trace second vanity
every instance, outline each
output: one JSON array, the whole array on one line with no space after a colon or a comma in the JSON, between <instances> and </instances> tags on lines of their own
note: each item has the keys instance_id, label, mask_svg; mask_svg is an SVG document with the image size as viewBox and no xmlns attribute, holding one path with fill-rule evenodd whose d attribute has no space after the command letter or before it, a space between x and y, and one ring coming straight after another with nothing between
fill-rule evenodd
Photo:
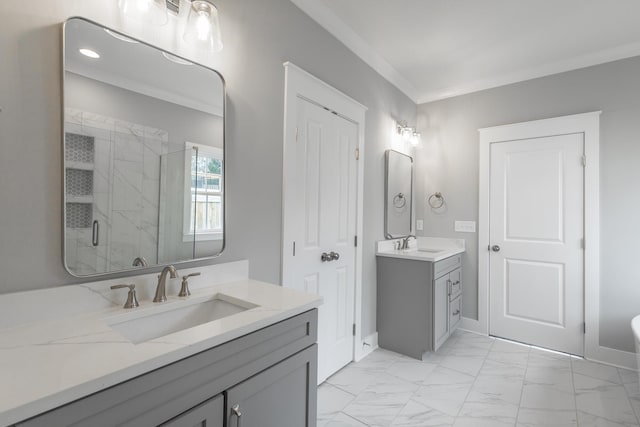
<instances>
[{"instance_id":1,"label":"second vanity","mask_svg":"<svg viewBox=\"0 0 640 427\"><path fill-rule=\"evenodd\" d=\"M462 279L461 275L462 261L462 254L465 250L465 241L460 239L453 239L418 237L417 239L411 238L406 249L398 249L398 243L403 239L389 240L378 242L377 254L377 318L378 340L380 347L401 353L420 360L426 351L436 351L449 337L458 326L461 318Z\"/></svg>"},{"instance_id":2,"label":"second vanity","mask_svg":"<svg viewBox=\"0 0 640 427\"><path fill-rule=\"evenodd\" d=\"M129 310L122 308L127 293L108 289L116 280L0 296L0 344L0 425L33 426L76 425L184 426L199 425L237 427L290 425L315 426L317 362L317 308L322 302L321 297L247 279L248 266L245 261L199 268L203 275L191 279L192 296L178 299L178 280L170 282L167 287L168 303L151 303L153 286L145 286L155 275L125 279L137 285L140 307ZM202 319L194 326L174 329L158 337L153 323L170 322L171 312L199 316L193 307L203 307L207 313L220 309L224 316L213 320Z\"/></svg>"}]
</instances>

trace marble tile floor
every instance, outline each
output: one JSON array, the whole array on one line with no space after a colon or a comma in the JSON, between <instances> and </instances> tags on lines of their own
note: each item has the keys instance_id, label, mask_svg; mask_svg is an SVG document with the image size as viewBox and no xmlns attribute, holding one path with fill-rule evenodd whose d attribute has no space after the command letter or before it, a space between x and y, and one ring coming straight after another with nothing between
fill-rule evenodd
<instances>
[{"instance_id":1,"label":"marble tile floor","mask_svg":"<svg viewBox=\"0 0 640 427\"><path fill-rule=\"evenodd\" d=\"M428 354L422 362L380 348L359 362L350 364L331 377L318 388L318 427L409 426L523 426L638 426L640 417L640 392L637 373L519 344L457 330L438 352Z\"/></svg>"}]
</instances>

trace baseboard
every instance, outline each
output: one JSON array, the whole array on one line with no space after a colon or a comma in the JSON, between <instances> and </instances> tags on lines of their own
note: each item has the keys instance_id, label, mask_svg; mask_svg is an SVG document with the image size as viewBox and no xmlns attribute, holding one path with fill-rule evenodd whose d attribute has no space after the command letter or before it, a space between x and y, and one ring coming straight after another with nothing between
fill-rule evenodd
<instances>
[{"instance_id":1,"label":"baseboard","mask_svg":"<svg viewBox=\"0 0 640 427\"><path fill-rule=\"evenodd\" d=\"M368 355L374 351L378 348L378 334L379 333L375 332L365 337L361 345L361 351L357 352L356 353L354 361L356 362L361 360Z\"/></svg>"},{"instance_id":2,"label":"baseboard","mask_svg":"<svg viewBox=\"0 0 640 427\"><path fill-rule=\"evenodd\" d=\"M471 318L461 317L460 324L458 328L466 331L480 334L487 335L487 331L483 329L479 321Z\"/></svg>"},{"instance_id":3,"label":"baseboard","mask_svg":"<svg viewBox=\"0 0 640 427\"><path fill-rule=\"evenodd\" d=\"M584 359L616 367L634 370L639 370L637 355L634 353L601 346L593 348L586 348ZM478 320L462 317L459 329L469 332L476 333L487 336L489 332L484 330Z\"/></svg>"},{"instance_id":4,"label":"baseboard","mask_svg":"<svg viewBox=\"0 0 640 427\"><path fill-rule=\"evenodd\" d=\"M637 355L634 353L601 346L591 349L586 349L585 354L585 359L617 367L634 370L638 370L637 361Z\"/></svg>"}]
</instances>

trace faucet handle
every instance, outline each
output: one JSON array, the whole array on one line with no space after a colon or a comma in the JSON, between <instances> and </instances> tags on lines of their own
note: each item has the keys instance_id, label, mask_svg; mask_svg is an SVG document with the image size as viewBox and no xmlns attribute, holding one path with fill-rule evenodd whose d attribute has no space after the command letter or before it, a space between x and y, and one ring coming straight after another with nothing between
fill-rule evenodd
<instances>
[{"instance_id":1,"label":"faucet handle","mask_svg":"<svg viewBox=\"0 0 640 427\"><path fill-rule=\"evenodd\" d=\"M188 278L201 275L201 273L199 272L195 272L182 277L182 280L181 289L178 295L180 297L185 297L191 295L191 293L188 286Z\"/></svg>"},{"instance_id":2,"label":"faucet handle","mask_svg":"<svg viewBox=\"0 0 640 427\"><path fill-rule=\"evenodd\" d=\"M126 309L138 307L139 305L136 294L135 288L135 284L120 284L118 285L114 285L110 287L112 290L124 288L129 288L127 299L124 305L125 310Z\"/></svg>"}]
</instances>

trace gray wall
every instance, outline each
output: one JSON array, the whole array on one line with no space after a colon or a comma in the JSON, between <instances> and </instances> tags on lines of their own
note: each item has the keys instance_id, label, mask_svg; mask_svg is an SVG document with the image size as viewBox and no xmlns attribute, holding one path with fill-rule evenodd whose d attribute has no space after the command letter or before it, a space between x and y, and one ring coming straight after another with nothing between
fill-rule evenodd
<instances>
[{"instance_id":1,"label":"gray wall","mask_svg":"<svg viewBox=\"0 0 640 427\"><path fill-rule=\"evenodd\" d=\"M640 239L640 223L637 219L640 211L640 140L640 57L624 60L425 104L418 106L418 127L422 132L424 145L416 154L417 174L417 218L426 221L423 235L466 238L468 250L464 258L463 316L477 319L477 234L453 232L454 220L478 220L478 128L601 110L601 264L600 342L603 346L634 352L634 343L629 323L632 317L640 313L640 271L637 267L637 244ZM440 190L448 201L448 212L434 214L426 203L427 195Z\"/></svg>"},{"instance_id":2,"label":"gray wall","mask_svg":"<svg viewBox=\"0 0 640 427\"><path fill-rule=\"evenodd\" d=\"M366 127L364 218L364 292L363 334L375 331L375 269L374 242L383 238L384 151L388 146L394 117L415 123L416 105L287 0L217 0L225 47L219 55L191 51L172 30L172 23L160 29L146 27L123 20L118 13L116 1L92 0L34 0L27 8L21 2L0 2L0 14L3 18L0 34L0 198L0 293L55 286L77 282L63 270L61 248L61 117L60 92L61 22L72 16L84 16L219 70L227 82L227 179L228 213L226 250L216 263L248 258L252 278L276 283L280 282L282 167L284 77L283 61L290 60L368 107Z\"/></svg>"}]
</instances>

